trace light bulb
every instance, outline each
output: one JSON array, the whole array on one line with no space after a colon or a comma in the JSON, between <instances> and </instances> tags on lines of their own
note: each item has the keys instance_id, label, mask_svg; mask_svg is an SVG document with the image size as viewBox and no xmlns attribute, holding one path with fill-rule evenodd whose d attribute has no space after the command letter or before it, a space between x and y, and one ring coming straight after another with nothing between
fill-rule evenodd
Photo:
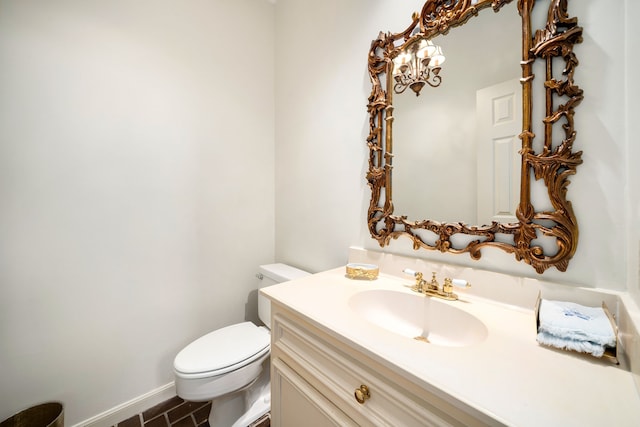
<instances>
[{"instance_id":1,"label":"light bulb","mask_svg":"<svg viewBox=\"0 0 640 427\"><path fill-rule=\"evenodd\" d=\"M431 60L429 66L434 67L438 67L442 65L445 61L445 57L442 52L442 50L440 46L436 46L435 52L431 58Z\"/></svg>"}]
</instances>

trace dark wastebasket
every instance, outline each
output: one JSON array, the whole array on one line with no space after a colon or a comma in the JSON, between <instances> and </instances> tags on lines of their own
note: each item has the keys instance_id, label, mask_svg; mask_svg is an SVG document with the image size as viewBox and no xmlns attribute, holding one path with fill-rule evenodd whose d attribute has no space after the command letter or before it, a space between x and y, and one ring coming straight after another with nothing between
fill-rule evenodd
<instances>
[{"instance_id":1,"label":"dark wastebasket","mask_svg":"<svg viewBox=\"0 0 640 427\"><path fill-rule=\"evenodd\" d=\"M0 427L64 427L64 419L63 404L56 402L50 402L34 406L18 413L0 423Z\"/></svg>"}]
</instances>

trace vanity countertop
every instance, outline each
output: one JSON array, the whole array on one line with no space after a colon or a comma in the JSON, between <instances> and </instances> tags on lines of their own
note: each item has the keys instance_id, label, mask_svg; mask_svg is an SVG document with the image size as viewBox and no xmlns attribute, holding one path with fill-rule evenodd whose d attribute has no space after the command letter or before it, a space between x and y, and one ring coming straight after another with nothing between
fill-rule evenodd
<instances>
[{"instance_id":1,"label":"vanity countertop","mask_svg":"<svg viewBox=\"0 0 640 427\"><path fill-rule=\"evenodd\" d=\"M345 276L343 267L260 290L264 295L296 312L317 327L349 346L356 348L421 387L438 391L506 425L517 426L640 426L640 398L630 372L609 362L568 352L560 351L537 345L536 338L534 311L517 308L463 294L465 290L459 291L460 301L446 302L477 317L487 326L488 336L482 342L465 347L447 347L427 344L398 335L365 321L349 307L348 300L353 294L370 289L385 289L409 292L407 285L412 281L384 274L374 281L349 280Z\"/></svg>"}]
</instances>

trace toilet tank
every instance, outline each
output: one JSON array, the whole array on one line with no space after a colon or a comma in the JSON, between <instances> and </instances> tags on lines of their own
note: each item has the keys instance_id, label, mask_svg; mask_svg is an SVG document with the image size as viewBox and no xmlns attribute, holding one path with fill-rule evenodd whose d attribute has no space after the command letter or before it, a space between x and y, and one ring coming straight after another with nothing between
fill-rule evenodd
<instances>
[{"instance_id":1,"label":"toilet tank","mask_svg":"<svg viewBox=\"0 0 640 427\"><path fill-rule=\"evenodd\" d=\"M275 264L260 265L257 277L261 279L260 288L308 276L310 275L310 273L282 263L273 263ZM270 328L270 317L271 313L270 300L260 294L258 296L258 314L261 321Z\"/></svg>"}]
</instances>

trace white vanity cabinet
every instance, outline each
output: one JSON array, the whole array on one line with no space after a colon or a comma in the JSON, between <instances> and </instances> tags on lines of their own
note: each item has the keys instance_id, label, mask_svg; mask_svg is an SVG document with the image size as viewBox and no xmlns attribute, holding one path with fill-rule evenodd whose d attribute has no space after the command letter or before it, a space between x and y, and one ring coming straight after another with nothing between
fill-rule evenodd
<instances>
[{"instance_id":1,"label":"white vanity cabinet","mask_svg":"<svg viewBox=\"0 0 640 427\"><path fill-rule=\"evenodd\" d=\"M271 366L272 400L272 426L278 427L321 426L465 426L500 425L485 415L457 402L448 401L444 394L435 390L430 391L418 386L383 364L366 355L353 345L348 345L278 303L272 303L272 345ZM363 403L359 403L355 394L359 388ZM369 389L369 398L361 391Z\"/></svg>"},{"instance_id":2,"label":"white vanity cabinet","mask_svg":"<svg viewBox=\"0 0 640 427\"><path fill-rule=\"evenodd\" d=\"M259 290L272 302L272 329L272 423L274 427L323 426L480 426L559 427L568 425L640 427L640 396L636 388L637 374L619 366L572 353L552 350L536 343L534 310L464 294L465 298L455 302L441 301L452 310L438 312L437 323L429 333L430 342L416 339L425 335L408 320L421 316L395 294L414 295L407 287L406 281L384 273L374 281L352 280L346 277L344 268L338 268ZM467 325L461 313L450 315L454 308L474 318L486 328L486 336L469 344L463 339L461 326ZM354 394L363 384L368 388L371 397L359 404ZM458 340L453 343L435 340L445 331ZM422 312L436 313L435 306L427 306Z\"/></svg>"}]
</instances>

